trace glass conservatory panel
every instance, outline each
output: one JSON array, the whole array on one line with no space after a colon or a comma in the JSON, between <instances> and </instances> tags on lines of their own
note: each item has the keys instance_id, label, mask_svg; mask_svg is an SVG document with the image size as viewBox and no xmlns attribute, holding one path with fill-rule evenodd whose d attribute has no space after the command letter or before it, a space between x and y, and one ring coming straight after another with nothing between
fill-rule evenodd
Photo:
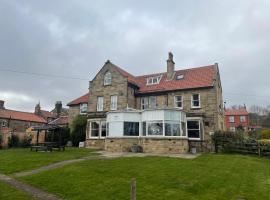
<instances>
[{"instance_id":1,"label":"glass conservatory panel","mask_svg":"<svg viewBox=\"0 0 270 200\"><path fill-rule=\"evenodd\" d=\"M149 122L148 125L148 135L153 136L158 136L163 135L163 125L162 121L158 122L159 121L155 122Z\"/></svg>"}]
</instances>

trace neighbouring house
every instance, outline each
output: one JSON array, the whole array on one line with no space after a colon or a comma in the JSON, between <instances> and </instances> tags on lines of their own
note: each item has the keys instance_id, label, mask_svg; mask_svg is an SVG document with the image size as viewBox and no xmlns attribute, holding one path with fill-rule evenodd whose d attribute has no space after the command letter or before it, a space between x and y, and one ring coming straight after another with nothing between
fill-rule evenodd
<instances>
[{"instance_id":1,"label":"neighbouring house","mask_svg":"<svg viewBox=\"0 0 270 200\"><path fill-rule=\"evenodd\" d=\"M89 93L86 94L78 98L73 100L66 105L69 106L69 110L68 119L69 124L71 124L74 119L77 115L85 115L87 114L88 106Z\"/></svg>"},{"instance_id":2,"label":"neighbouring house","mask_svg":"<svg viewBox=\"0 0 270 200\"><path fill-rule=\"evenodd\" d=\"M30 127L35 126L41 125L45 125L47 122L44 118L34 113L18 111L14 110L6 109L4 106L4 101L0 100L0 126L1 132L8 134L13 134L17 135L21 139L25 137L26 130ZM4 147L8 144L3 144Z\"/></svg>"},{"instance_id":3,"label":"neighbouring house","mask_svg":"<svg viewBox=\"0 0 270 200\"><path fill-rule=\"evenodd\" d=\"M142 147L143 152L162 153L184 153L188 152L191 145L206 150L212 150L211 138L211 134L218 130L224 130L224 116L222 90L218 65L217 63L212 65L186 69L175 70L175 64L173 60L173 54L169 52L169 57L167 61L167 71L162 73L156 73L140 76L134 76L112 63L108 60L96 75L89 85L86 142L86 147L104 149L108 151L130 151L133 145L138 145ZM78 114L78 103L77 108Z\"/></svg>"},{"instance_id":4,"label":"neighbouring house","mask_svg":"<svg viewBox=\"0 0 270 200\"><path fill-rule=\"evenodd\" d=\"M50 122L49 121L49 125L56 125L60 127L68 127L69 123L68 119L70 118L67 116L59 116L61 117L57 118L54 120Z\"/></svg>"},{"instance_id":5,"label":"neighbouring house","mask_svg":"<svg viewBox=\"0 0 270 200\"><path fill-rule=\"evenodd\" d=\"M57 101L55 104L55 108L51 111L42 110L41 107L40 103L38 103L35 107L35 111L34 113L39 116L40 116L45 119L47 123L48 123L62 116L68 116L68 109L62 107L62 103L61 101Z\"/></svg>"},{"instance_id":6,"label":"neighbouring house","mask_svg":"<svg viewBox=\"0 0 270 200\"><path fill-rule=\"evenodd\" d=\"M246 131L249 130L250 125L249 122L249 115L248 111L247 111L245 106L237 109L225 109L225 126L227 131L234 132L238 129L236 128L242 128Z\"/></svg>"}]
</instances>

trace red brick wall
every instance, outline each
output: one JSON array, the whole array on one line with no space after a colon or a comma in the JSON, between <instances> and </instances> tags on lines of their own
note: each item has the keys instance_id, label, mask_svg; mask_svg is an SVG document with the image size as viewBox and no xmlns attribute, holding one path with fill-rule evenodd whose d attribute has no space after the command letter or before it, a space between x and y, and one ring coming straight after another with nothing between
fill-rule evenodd
<instances>
[{"instance_id":1,"label":"red brick wall","mask_svg":"<svg viewBox=\"0 0 270 200\"><path fill-rule=\"evenodd\" d=\"M241 125L248 130L249 124L249 116L247 115L241 115L241 116L245 116L246 117L246 121L245 122L241 122L240 120L240 115L226 115L225 118L225 122L226 130L229 131L230 129L230 127L235 127L235 128L239 126L240 125ZM234 121L233 123L229 121L230 116L234 116Z\"/></svg>"}]
</instances>

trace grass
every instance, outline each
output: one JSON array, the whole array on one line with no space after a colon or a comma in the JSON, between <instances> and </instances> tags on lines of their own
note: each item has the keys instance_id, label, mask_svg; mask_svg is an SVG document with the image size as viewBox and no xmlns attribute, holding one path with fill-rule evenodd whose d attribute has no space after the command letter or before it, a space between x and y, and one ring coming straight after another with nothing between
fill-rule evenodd
<instances>
[{"instance_id":1,"label":"grass","mask_svg":"<svg viewBox=\"0 0 270 200\"><path fill-rule=\"evenodd\" d=\"M41 152L31 152L28 147L25 149L20 148L16 149L0 150L0 173L10 174L13 173L37 168L46 165L60 161L78 158L85 156L87 156L93 154L93 151L83 148L68 148L67 147L65 151Z\"/></svg>"},{"instance_id":2,"label":"grass","mask_svg":"<svg viewBox=\"0 0 270 200\"><path fill-rule=\"evenodd\" d=\"M0 183L0 199L5 200L33 200L35 199L31 197L26 194L11 187L1 182Z\"/></svg>"},{"instance_id":3,"label":"grass","mask_svg":"<svg viewBox=\"0 0 270 200\"><path fill-rule=\"evenodd\" d=\"M261 199L265 200L270 199L270 160L265 158L260 158L251 156L212 154L205 154L193 160L189 160L176 158L152 157L136 158L123 158L103 160L90 160L66 166L61 168L22 178L21 179L26 182L67 199L78 200L88 199L103 200L107 199L114 200L130 199L130 181L134 176L137 181L137 199L144 200L161 200L165 199L176 200L186 199L195 200L234 200L243 198L249 200L256 199Z\"/></svg>"}]
</instances>

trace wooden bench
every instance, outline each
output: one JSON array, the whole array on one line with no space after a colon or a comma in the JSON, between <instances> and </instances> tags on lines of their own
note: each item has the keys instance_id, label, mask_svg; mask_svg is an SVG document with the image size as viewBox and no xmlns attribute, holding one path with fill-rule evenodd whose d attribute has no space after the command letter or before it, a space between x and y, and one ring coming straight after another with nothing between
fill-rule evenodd
<instances>
[{"instance_id":1,"label":"wooden bench","mask_svg":"<svg viewBox=\"0 0 270 200\"><path fill-rule=\"evenodd\" d=\"M51 148L47 146L37 145L33 145L35 146L31 146L30 149L31 151L35 150L36 152L39 151L52 151L52 148Z\"/></svg>"}]
</instances>

